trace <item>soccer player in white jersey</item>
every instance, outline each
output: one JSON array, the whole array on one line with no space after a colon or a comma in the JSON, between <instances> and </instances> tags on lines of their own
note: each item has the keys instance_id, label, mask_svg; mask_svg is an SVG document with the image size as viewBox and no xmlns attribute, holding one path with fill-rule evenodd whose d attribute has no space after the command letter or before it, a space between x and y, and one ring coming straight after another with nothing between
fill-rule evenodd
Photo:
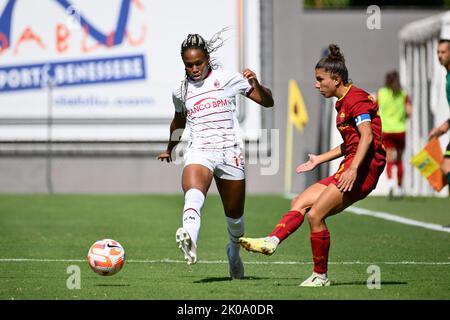
<instances>
[{"instance_id":1,"label":"soccer player in white jersey","mask_svg":"<svg viewBox=\"0 0 450 320\"><path fill-rule=\"evenodd\" d=\"M186 71L185 80L173 91L173 100L175 111L170 127L170 139L166 151L157 157L162 161L172 162L171 152L180 140L175 137L181 137L180 131L188 124L190 133L188 145L185 155L185 164L182 176L182 186L185 198L182 222L183 226L176 231L176 241L188 264L196 264L198 240L201 223L201 210L210 185L214 177L223 204L230 241L227 248L231 279L242 279L244 275L244 268L239 253L239 239L244 233L245 173L243 147L239 132L239 124L237 119L236 96L242 94L265 107L272 107L274 103L270 90L260 84L254 72L246 68L242 73L226 71L218 68L209 55L219 48L223 43L219 33L208 41L198 34L189 34L181 46L181 55Z\"/></svg>"}]
</instances>

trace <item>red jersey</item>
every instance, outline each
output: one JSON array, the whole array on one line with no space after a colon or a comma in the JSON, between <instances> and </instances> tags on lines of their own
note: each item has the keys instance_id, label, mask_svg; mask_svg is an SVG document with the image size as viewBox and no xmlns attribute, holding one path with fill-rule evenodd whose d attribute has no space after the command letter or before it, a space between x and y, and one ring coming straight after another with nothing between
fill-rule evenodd
<instances>
[{"instance_id":1,"label":"red jersey","mask_svg":"<svg viewBox=\"0 0 450 320\"><path fill-rule=\"evenodd\" d=\"M351 191L347 191L346 193L352 202L365 198L376 186L380 176L384 169L386 161L386 153L382 144L381 121L378 110L378 105L368 93L354 86L350 87L344 96L336 102L337 117L336 121L338 129L344 141L344 158L341 163L337 172L333 175L320 181L321 184L328 185L331 183L337 185L341 174L349 168L355 156L360 139L360 137L355 118L369 120L367 115L370 115L371 126L373 134L373 141L363 161L358 169L358 174Z\"/></svg>"},{"instance_id":2,"label":"red jersey","mask_svg":"<svg viewBox=\"0 0 450 320\"><path fill-rule=\"evenodd\" d=\"M356 152L360 139L359 131L355 122L355 118L363 114L369 114L371 119L371 126L373 134L373 142L367 153L366 158L376 158L382 160L385 158L385 150L382 144L382 132L381 119L379 113L379 109L377 104L374 100L367 92L352 85L351 85L344 96L339 99L336 103L337 116L336 121L337 128L342 136L344 143L344 158L353 158Z\"/></svg>"}]
</instances>

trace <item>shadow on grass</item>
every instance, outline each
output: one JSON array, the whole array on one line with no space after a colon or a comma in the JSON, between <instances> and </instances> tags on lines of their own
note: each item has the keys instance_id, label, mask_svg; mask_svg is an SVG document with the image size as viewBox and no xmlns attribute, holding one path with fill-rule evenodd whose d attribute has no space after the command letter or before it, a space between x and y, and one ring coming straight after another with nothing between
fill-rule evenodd
<instances>
[{"instance_id":1,"label":"shadow on grass","mask_svg":"<svg viewBox=\"0 0 450 320\"><path fill-rule=\"evenodd\" d=\"M206 278L195 281L193 282L196 283L206 283L217 282L232 281L232 279L229 277L209 277L211 278ZM266 280L271 278L255 277L250 276L246 276L241 280ZM239 280L233 280L235 281L241 281Z\"/></svg>"},{"instance_id":2,"label":"shadow on grass","mask_svg":"<svg viewBox=\"0 0 450 320\"><path fill-rule=\"evenodd\" d=\"M105 287L127 287L131 285L129 284L97 284L94 286Z\"/></svg>"},{"instance_id":3,"label":"shadow on grass","mask_svg":"<svg viewBox=\"0 0 450 320\"><path fill-rule=\"evenodd\" d=\"M367 282L366 281L362 281L344 282L335 282L331 281L331 286L350 285L360 285L367 286ZM403 285L408 284L407 282L395 281L381 281L380 285L382 286L385 285Z\"/></svg>"}]
</instances>

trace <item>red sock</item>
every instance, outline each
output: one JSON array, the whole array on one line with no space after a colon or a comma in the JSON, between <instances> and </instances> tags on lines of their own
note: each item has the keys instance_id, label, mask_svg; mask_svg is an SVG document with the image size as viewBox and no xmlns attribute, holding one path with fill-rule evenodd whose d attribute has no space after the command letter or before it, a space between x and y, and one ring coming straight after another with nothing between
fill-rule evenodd
<instances>
[{"instance_id":1,"label":"red sock","mask_svg":"<svg viewBox=\"0 0 450 320\"><path fill-rule=\"evenodd\" d=\"M396 166L397 164L397 176L398 186L402 186L403 172L403 165L402 161L397 161Z\"/></svg>"},{"instance_id":2,"label":"red sock","mask_svg":"<svg viewBox=\"0 0 450 320\"><path fill-rule=\"evenodd\" d=\"M330 245L330 234L328 230L324 230L319 232L311 232L310 236L312 249L313 258L314 266L314 272L324 274L322 273L327 273L328 260L328 256Z\"/></svg>"},{"instance_id":3,"label":"red sock","mask_svg":"<svg viewBox=\"0 0 450 320\"><path fill-rule=\"evenodd\" d=\"M388 179L391 179L392 177L392 168L394 164L394 162L392 161L388 161L387 164L387 168L386 166L387 171L387 175Z\"/></svg>"},{"instance_id":4,"label":"red sock","mask_svg":"<svg viewBox=\"0 0 450 320\"><path fill-rule=\"evenodd\" d=\"M286 213L281 219L278 223L275 228L269 236L276 236L280 241L280 243L292 233L296 231L302 224L304 219L304 215L300 213L300 211L291 210Z\"/></svg>"}]
</instances>

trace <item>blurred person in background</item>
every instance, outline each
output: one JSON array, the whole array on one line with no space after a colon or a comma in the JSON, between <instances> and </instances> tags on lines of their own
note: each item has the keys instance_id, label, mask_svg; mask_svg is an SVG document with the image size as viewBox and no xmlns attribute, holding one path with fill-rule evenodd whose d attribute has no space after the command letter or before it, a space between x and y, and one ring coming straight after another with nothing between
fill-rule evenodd
<instances>
[{"instance_id":1,"label":"blurred person in background","mask_svg":"<svg viewBox=\"0 0 450 320\"><path fill-rule=\"evenodd\" d=\"M405 147L407 119L411 114L411 104L407 93L401 88L398 71L390 71L385 76L385 86L379 89L377 93L377 101L379 108L382 122L383 142L386 149L387 157L387 172L389 192L389 199L396 197L402 197L404 193L403 188L403 155ZM392 172L394 166L396 167L397 179L396 184Z\"/></svg>"},{"instance_id":2,"label":"blurred person in background","mask_svg":"<svg viewBox=\"0 0 450 320\"><path fill-rule=\"evenodd\" d=\"M440 39L437 52L439 61L442 66L444 66L447 72L446 77L446 89L447 101L450 108L450 40L444 39ZM447 146L444 154L444 158L440 165L442 171L445 177L448 187L449 197L450 195L450 141ZM449 118L439 126L432 129L429 134L429 139L438 138L449 130L450 126L450 118Z\"/></svg>"}]
</instances>

